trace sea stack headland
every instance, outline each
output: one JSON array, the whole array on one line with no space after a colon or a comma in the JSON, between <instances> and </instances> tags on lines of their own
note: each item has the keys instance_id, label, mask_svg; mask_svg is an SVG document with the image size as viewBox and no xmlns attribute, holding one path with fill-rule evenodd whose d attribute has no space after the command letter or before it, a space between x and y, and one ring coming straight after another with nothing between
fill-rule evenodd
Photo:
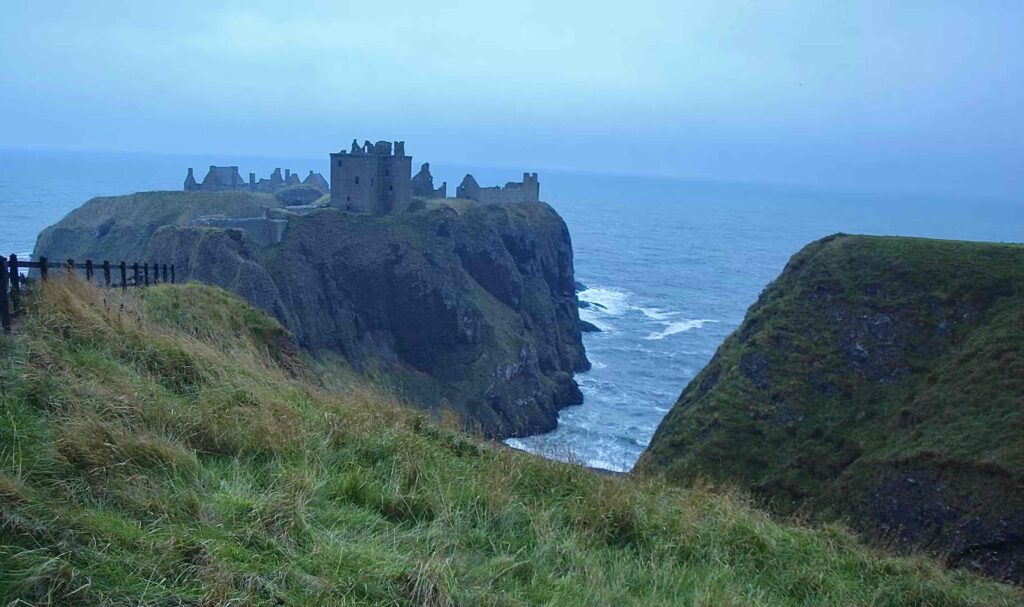
<instances>
[{"instance_id":1,"label":"sea stack headland","mask_svg":"<svg viewBox=\"0 0 1024 607\"><path fill-rule=\"evenodd\" d=\"M40 234L34 254L53 258L152 259L177 265L180 279L196 280L230 290L277 318L310 353L341 356L353 369L377 376L421 407L454 409L464 423L496 438L532 434L555 428L558 409L583 400L572 374L590 368L582 344L570 237L565 223L551 207L539 201L537 174L531 174L527 196L472 194L482 199L442 199L446 187L434 191L431 178L418 177L431 188L431 198L413 196L411 161L402 142L354 143L350 150L331 154L330 186L326 188L315 172L302 184L292 172L280 184L276 170L269 180L240 180L237 167L213 167L201 186L188 179L183 191L94 198ZM313 188L317 200L294 204L289 195L297 188Z\"/></svg>"}]
</instances>

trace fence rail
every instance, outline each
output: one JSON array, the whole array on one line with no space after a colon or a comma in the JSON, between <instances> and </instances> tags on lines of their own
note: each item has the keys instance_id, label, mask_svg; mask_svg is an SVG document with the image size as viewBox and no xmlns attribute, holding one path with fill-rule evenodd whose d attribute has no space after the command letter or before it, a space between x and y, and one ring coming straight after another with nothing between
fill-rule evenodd
<instances>
[{"instance_id":1,"label":"fence rail","mask_svg":"<svg viewBox=\"0 0 1024 607\"><path fill-rule=\"evenodd\" d=\"M96 264L91 258L81 264L72 259L68 259L61 262L50 260L43 255L36 261L23 261L18 259L17 255L13 254L8 257L0 256L0 320L0 325L5 333L10 331L12 317L22 303L22 294L34 281L20 274L21 269L37 270L40 280L49 280L52 270L74 273L78 270L84 270L86 280L94 283L102 279L102 287L126 290L130 287L142 287L163 283L175 283L175 266L166 264L129 262L121 261L112 264L108 259Z\"/></svg>"}]
</instances>

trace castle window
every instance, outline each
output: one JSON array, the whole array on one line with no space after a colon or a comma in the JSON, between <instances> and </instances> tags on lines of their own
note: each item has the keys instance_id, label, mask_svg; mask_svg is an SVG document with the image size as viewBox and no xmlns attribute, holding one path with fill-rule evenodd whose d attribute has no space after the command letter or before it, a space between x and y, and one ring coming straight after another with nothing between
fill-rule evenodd
<instances>
[{"instance_id":1,"label":"castle window","mask_svg":"<svg viewBox=\"0 0 1024 607\"><path fill-rule=\"evenodd\" d=\"M386 169L385 171L385 175L388 176L390 175L390 173L389 169Z\"/></svg>"},{"instance_id":2,"label":"castle window","mask_svg":"<svg viewBox=\"0 0 1024 607\"><path fill-rule=\"evenodd\" d=\"M372 178L370 184L372 186L374 185L374 181Z\"/></svg>"},{"instance_id":3,"label":"castle window","mask_svg":"<svg viewBox=\"0 0 1024 607\"><path fill-rule=\"evenodd\" d=\"M342 166L342 160L338 160L337 162L337 166L340 167Z\"/></svg>"},{"instance_id":4,"label":"castle window","mask_svg":"<svg viewBox=\"0 0 1024 607\"><path fill-rule=\"evenodd\" d=\"M346 201L351 201L351 196L347 196L346 199Z\"/></svg>"},{"instance_id":5,"label":"castle window","mask_svg":"<svg viewBox=\"0 0 1024 607\"><path fill-rule=\"evenodd\" d=\"M359 176L355 176L355 184L359 184L360 183L360 179Z\"/></svg>"},{"instance_id":6,"label":"castle window","mask_svg":"<svg viewBox=\"0 0 1024 607\"><path fill-rule=\"evenodd\" d=\"M393 191L393 186L389 185L389 191Z\"/></svg>"}]
</instances>

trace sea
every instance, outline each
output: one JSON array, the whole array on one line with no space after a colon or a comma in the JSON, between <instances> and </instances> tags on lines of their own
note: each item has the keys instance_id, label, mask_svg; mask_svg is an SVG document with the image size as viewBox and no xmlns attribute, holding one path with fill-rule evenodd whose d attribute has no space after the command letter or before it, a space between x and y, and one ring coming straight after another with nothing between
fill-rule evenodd
<instances>
[{"instance_id":1,"label":"sea","mask_svg":"<svg viewBox=\"0 0 1024 607\"><path fill-rule=\"evenodd\" d=\"M682 390L712 356L725 337L739 325L747 309L797 250L811 241L837 232L1024 243L1024 193L1019 200L994 200L787 185L696 181L657 177L540 170L541 194L566 220L574 245L576 278L584 286L578 297L588 304L579 314L601 330L583 335L592 370L577 376L585 402L561 411L557 429L546 434L505 441L513 447L610 471L629 471ZM202 179L209 164L238 165L243 176L252 171L263 177L276 167L289 168L303 177L312 169L327 175L327 156L318 159L110 153L40 150L0 150L0 252L29 256L38 233L92 197L152 190L180 189L188 166ZM467 171L485 185L520 179L521 171L430 163L436 182L447 181L451 193Z\"/></svg>"}]
</instances>

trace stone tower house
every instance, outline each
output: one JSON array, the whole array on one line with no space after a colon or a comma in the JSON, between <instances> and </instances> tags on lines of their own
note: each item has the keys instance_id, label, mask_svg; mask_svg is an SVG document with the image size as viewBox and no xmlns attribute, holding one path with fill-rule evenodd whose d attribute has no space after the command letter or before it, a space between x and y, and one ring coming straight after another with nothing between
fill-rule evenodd
<instances>
[{"instance_id":1,"label":"stone tower house","mask_svg":"<svg viewBox=\"0 0 1024 607\"><path fill-rule=\"evenodd\" d=\"M330 175L331 205L337 208L355 212L365 212L379 215L404 212L409 207L411 200L411 157L405 155L404 142L378 141L375 145L367 141L361 146L353 139L351 150L330 154L331 171Z\"/></svg>"}]
</instances>

